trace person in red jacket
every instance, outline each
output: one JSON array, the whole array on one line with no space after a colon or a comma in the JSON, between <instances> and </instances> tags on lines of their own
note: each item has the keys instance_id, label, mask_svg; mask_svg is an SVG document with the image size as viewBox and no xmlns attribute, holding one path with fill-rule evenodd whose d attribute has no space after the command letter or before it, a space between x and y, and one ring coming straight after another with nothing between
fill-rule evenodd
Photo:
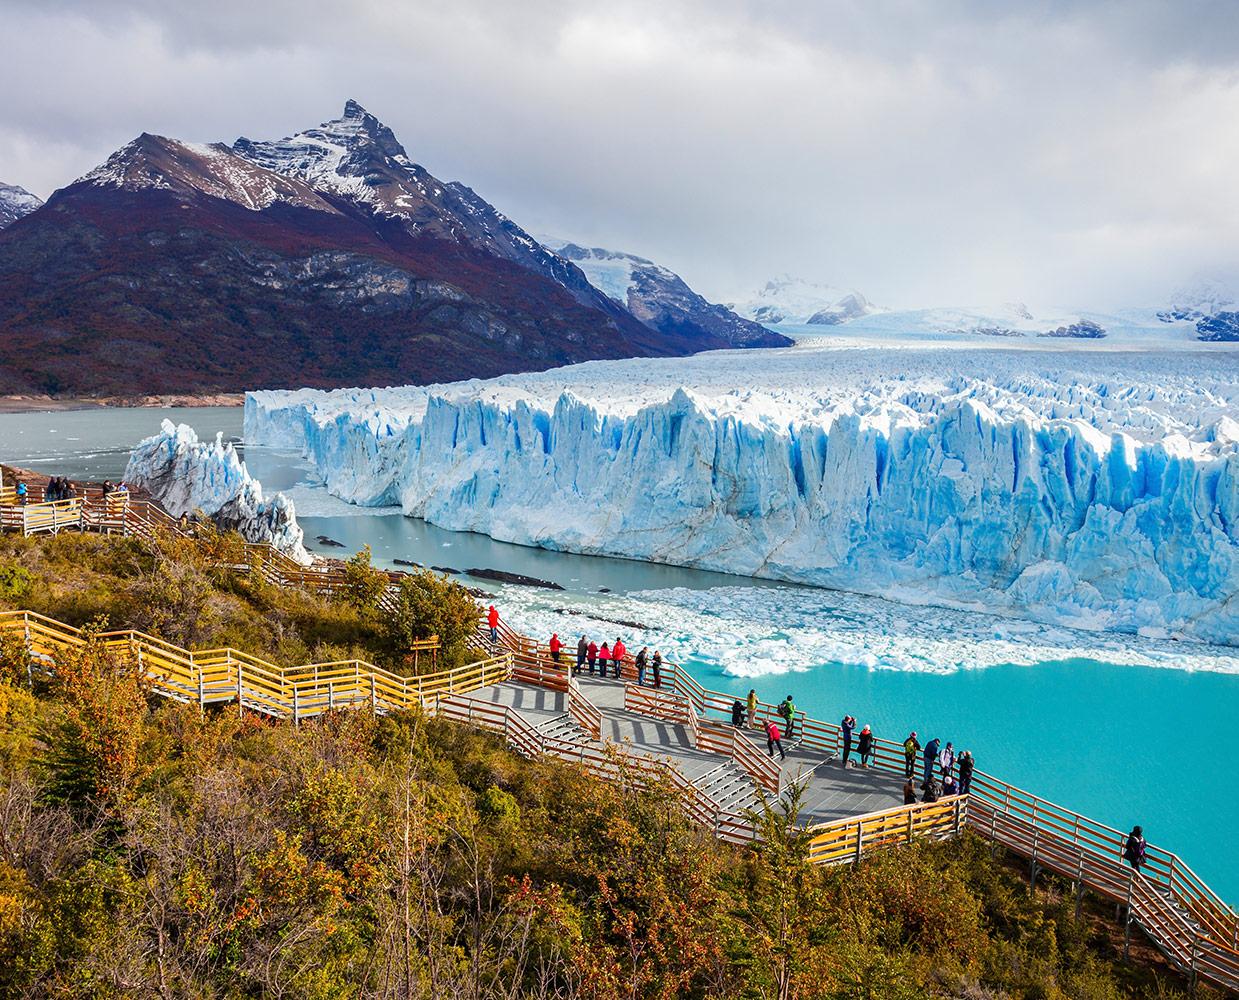
<instances>
[{"instance_id":1,"label":"person in red jacket","mask_svg":"<svg viewBox=\"0 0 1239 1000\"><path fill-rule=\"evenodd\" d=\"M599 658L600 676L605 679L607 672L607 664L610 657L610 650L608 644L604 641L599 651Z\"/></svg>"},{"instance_id":2,"label":"person in red jacket","mask_svg":"<svg viewBox=\"0 0 1239 1000\"><path fill-rule=\"evenodd\" d=\"M785 760L786 755L781 745L781 733L773 719L768 719L766 726L766 732L768 740L768 754L773 759L774 751L777 747L781 760Z\"/></svg>"},{"instance_id":3,"label":"person in red jacket","mask_svg":"<svg viewBox=\"0 0 1239 1000\"><path fill-rule=\"evenodd\" d=\"M498 642L498 634L499 614L495 606L491 605L488 611L487 619L490 632L491 642Z\"/></svg>"},{"instance_id":4,"label":"person in red jacket","mask_svg":"<svg viewBox=\"0 0 1239 1000\"><path fill-rule=\"evenodd\" d=\"M549 647L552 660L557 663L560 661L560 654L563 645L559 638L557 633L553 633L549 642Z\"/></svg>"},{"instance_id":5,"label":"person in red jacket","mask_svg":"<svg viewBox=\"0 0 1239 1000\"><path fill-rule=\"evenodd\" d=\"M589 672L591 676L594 674L599 652L599 648L597 644L591 640L588 645L587 650L587 659Z\"/></svg>"},{"instance_id":6,"label":"person in red jacket","mask_svg":"<svg viewBox=\"0 0 1239 1000\"><path fill-rule=\"evenodd\" d=\"M622 662L626 653L626 647L618 636L611 650L611 656L614 667L614 675L617 679L621 677L621 668Z\"/></svg>"}]
</instances>

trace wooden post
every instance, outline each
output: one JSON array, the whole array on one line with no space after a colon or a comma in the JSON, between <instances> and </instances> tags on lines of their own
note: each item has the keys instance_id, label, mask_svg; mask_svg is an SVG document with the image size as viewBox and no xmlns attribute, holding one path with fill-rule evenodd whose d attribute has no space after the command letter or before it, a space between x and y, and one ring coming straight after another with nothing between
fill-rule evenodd
<instances>
[{"instance_id":1,"label":"wooden post","mask_svg":"<svg viewBox=\"0 0 1239 1000\"><path fill-rule=\"evenodd\" d=\"M1133 870L1129 876L1127 890L1126 906L1124 917L1124 961L1129 961L1130 931L1132 919L1131 905L1133 884L1135 879L1135 871Z\"/></svg>"},{"instance_id":2,"label":"wooden post","mask_svg":"<svg viewBox=\"0 0 1239 1000\"><path fill-rule=\"evenodd\" d=\"M204 715L205 709L205 699L204 676L202 667L195 662L191 656L191 661L197 670L198 680L198 693L200 708L200 713Z\"/></svg>"},{"instance_id":3,"label":"wooden post","mask_svg":"<svg viewBox=\"0 0 1239 1000\"><path fill-rule=\"evenodd\" d=\"M328 707L329 711L334 712L335 708L334 689L334 680L328 683Z\"/></svg>"},{"instance_id":4,"label":"wooden post","mask_svg":"<svg viewBox=\"0 0 1239 1000\"><path fill-rule=\"evenodd\" d=\"M296 683L294 680L293 687L293 716L294 726L298 728L300 719L299 712L299 691Z\"/></svg>"},{"instance_id":5,"label":"wooden post","mask_svg":"<svg viewBox=\"0 0 1239 1000\"><path fill-rule=\"evenodd\" d=\"M863 823L859 821L856 825L857 829L854 865L859 865L861 860L863 849Z\"/></svg>"},{"instance_id":6,"label":"wooden post","mask_svg":"<svg viewBox=\"0 0 1239 1000\"><path fill-rule=\"evenodd\" d=\"M243 717L243 663L237 662L237 677L236 694L238 705L238 715ZM231 660L231 651L228 655L229 660Z\"/></svg>"},{"instance_id":7,"label":"wooden post","mask_svg":"<svg viewBox=\"0 0 1239 1000\"><path fill-rule=\"evenodd\" d=\"M372 713L377 715L377 700L376 677L372 670L370 676L370 689Z\"/></svg>"}]
</instances>

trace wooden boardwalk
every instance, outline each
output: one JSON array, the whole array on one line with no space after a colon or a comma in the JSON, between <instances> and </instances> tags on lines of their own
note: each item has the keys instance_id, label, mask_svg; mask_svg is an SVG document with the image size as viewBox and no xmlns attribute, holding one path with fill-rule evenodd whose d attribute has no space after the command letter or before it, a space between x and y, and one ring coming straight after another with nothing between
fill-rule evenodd
<instances>
[{"instance_id":1,"label":"wooden boardwalk","mask_svg":"<svg viewBox=\"0 0 1239 1000\"><path fill-rule=\"evenodd\" d=\"M294 722L346 708L382 712L415 709L493 730L525 756L552 756L578 764L604 780L671 783L688 815L724 839L742 843L756 838L751 809L763 799L776 799L797 782L804 787L801 820L810 826L809 859L820 864L858 862L868 850L954 835L967 828L1030 860L1033 879L1041 870L1057 873L1084 890L1121 905L1129 928L1138 925L1171 962L1187 975L1239 993L1239 916L1176 855L1150 845L1145 868L1138 874L1122 863L1123 833L978 771L969 795L903 807L903 753L900 745L877 739L874 766L867 770L838 767L840 735L836 725L798 715L795 740L784 763L769 760L762 733L738 730L727 723L733 696L706 690L676 664L664 663L661 689L638 686L631 657L623 664L623 680L572 677L540 644L501 625L498 644L479 628L480 661L459 669L406 678L359 661L281 667L232 649L189 651L134 631L114 632L100 638L115 655L133 657L157 694L204 706L225 703ZM15 508L0 495L0 527L27 533L72 529L119 532L154 540L162 531L193 537L152 502L86 497L67 519L38 503ZM227 563L228 570L259 573L272 584L336 593L345 581L340 564L329 560L304 568L267 546L246 544ZM23 638L41 669L53 669L58 655L87 641L78 630L28 612L0 612L0 633ZM759 726L775 712L774 705L761 704L756 718ZM403 574L391 573L391 588Z\"/></svg>"}]
</instances>

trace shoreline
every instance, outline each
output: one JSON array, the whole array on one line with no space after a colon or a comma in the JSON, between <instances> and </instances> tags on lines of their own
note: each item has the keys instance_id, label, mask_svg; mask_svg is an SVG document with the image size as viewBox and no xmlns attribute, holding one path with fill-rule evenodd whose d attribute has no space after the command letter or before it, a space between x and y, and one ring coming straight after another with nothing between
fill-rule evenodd
<instances>
[{"instance_id":1,"label":"shoreline","mask_svg":"<svg viewBox=\"0 0 1239 1000\"><path fill-rule=\"evenodd\" d=\"M138 396L92 397L59 397L20 395L0 396L0 414L43 412L57 412L123 408L241 407L244 403L245 392L231 393L170 394Z\"/></svg>"}]
</instances>

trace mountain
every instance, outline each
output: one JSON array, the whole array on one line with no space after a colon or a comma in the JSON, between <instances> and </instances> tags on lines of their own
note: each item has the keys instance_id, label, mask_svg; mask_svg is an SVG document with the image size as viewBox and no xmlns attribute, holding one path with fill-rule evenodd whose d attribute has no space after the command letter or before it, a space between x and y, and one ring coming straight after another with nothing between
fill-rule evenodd
<instances>
[{"instance_id":1,"label":"mountain","mask_svg":"<svg viewBox=\"0 0 1239 1000\"><path fill-rule=\"evenodd\" d=\"M785 275L768 282L748 299L728 304L728 308L745 318L762 324L825 325L838 325L879 311L861 293L810 282Z\"/></svg>"},{"instance_id":2,"label":"mountain","mask_svg":"<svg viewBox=\"0 0 1239 1000\"><path fill-rule=\"evenodd\" d=\"M0 232L0 391L83 395L223 391L260 387L422 383L539 369L590 359L669 355L733 346L724 336L696 328L653 330L592 286L578 267L549 251L466 186L441 182L409 158L389 128L351 100L341 118L278 141L239 140L233 144L197 144L143 133L17 225Z\"/></svg>"},{"instance_id":3,"label":"mountain","mask_svg":"<svg viewBox=\"0 0 1239 1000\"><path fill-rule=\"evenodd\" d=\"M1218 275L1199 276L1191 283L1177 290L1171 298L1171 305L1157 313L1157 318L1165 323L1192 322L1201 341L1225 342L1239 342L1239 315L1234 276L1229 278Z\"/></svg>"},{"instance_id":4,"label":"mountain","mask_svg":"<svg viewBox=\"0 0 1239 1000\"><path fill-rule=\"evenodd\" d=\"M43 203L38 197L21 187L0 182L0 230L6 228L18 219L27 215L39 208Z\"/></svg>"},{"instance_id":5,"label":"mountain","mask_svg":"<svg viewBox=\"0 0 1239 1000\"><path fill-rule=\"evenodd\" d=\"M593 286L621 305L652 329L662 333L723 338L735 347L789 347L791 339L737 315L726 307L711 303L695 292L674 272L647 259L626 253L599 248L586 248L573 243L542 238L544 245L555 249L558 256L575 264Z\"/></svg>"}]
</instances>

